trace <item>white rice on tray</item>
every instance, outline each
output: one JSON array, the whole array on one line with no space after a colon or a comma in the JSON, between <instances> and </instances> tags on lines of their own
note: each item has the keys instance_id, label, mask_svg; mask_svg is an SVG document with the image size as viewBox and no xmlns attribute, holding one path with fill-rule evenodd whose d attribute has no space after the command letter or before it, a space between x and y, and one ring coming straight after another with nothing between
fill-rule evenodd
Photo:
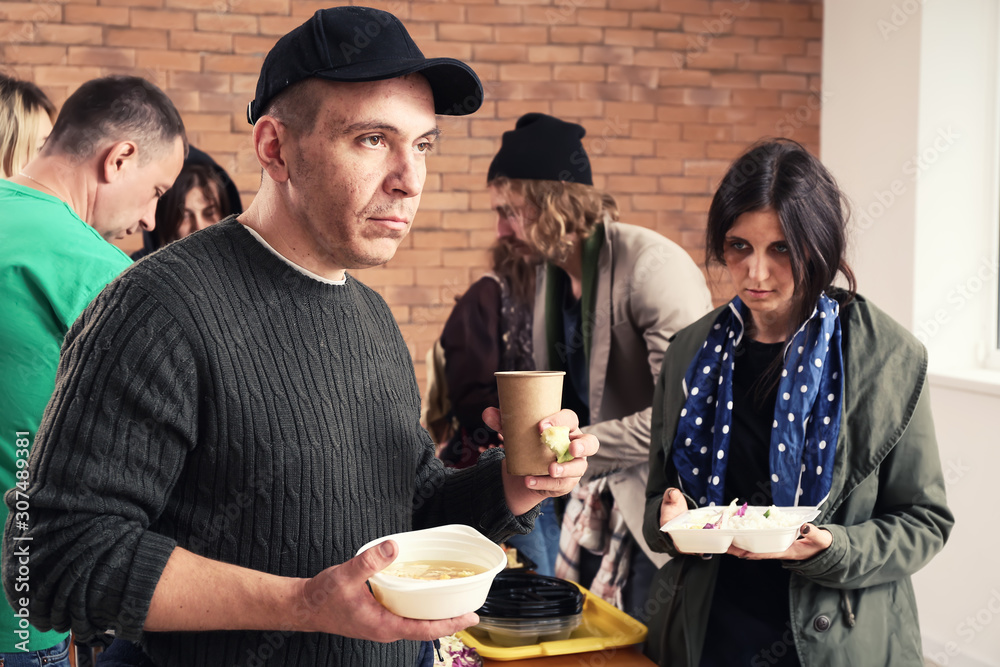
<instances>
[{"instance_id":1,"label":"white rice on tray","mask_svg":"<svg viewBox=\"0 0 1000 667\"><path fill-rule=\"evenodd\" d=\"M703 529L708 524L717 522L721 513L725 513L722 523L716 527L724 529L747 530L762 530L797 527L803 522L798 514L790 514L774 506L766 507L754 507L748 506L743 516L736 515L740 508L734 502L726 507L701 508L692 513L691 519L686 523L686 527L692 529ZM769 514L765 519L764 513Z\"/></svg>"}]
</instances>

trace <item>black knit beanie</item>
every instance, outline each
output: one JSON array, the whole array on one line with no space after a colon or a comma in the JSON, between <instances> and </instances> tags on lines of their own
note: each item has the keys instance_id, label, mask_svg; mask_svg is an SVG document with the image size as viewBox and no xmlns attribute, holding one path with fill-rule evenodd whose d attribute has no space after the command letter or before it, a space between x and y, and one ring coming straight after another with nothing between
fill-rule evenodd
<instances>
[{"instance_id":1,"label":"black knit beanie","mask_svg":"<svg viewBox=\"0 0 1000 667\"><path fill-rule=\"evenodd\" d=\"M587 131L580 125L564 121L542 113L528 113L519 118L514 129L503 134L501 147L488 169L488 183L501 176L513 179L562 181L593 185L590 162L581 140Z\"/></svg>"}]
</instances>

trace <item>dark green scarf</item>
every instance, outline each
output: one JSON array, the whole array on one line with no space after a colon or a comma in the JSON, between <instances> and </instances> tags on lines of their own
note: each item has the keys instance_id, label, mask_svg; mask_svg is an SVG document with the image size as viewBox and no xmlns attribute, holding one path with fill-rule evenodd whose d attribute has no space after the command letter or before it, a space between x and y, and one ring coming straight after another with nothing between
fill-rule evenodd
<instances>
[{"instance_id":1,"label":"dark green scarf","mask_svg":"<svg viewBox=\"0 0 1000 667\"><path fill-rule=\"evenodd\" d=\"M589 237L583 241L582 252L582 267L581 322L586 357L589 361L593 327L593 316L597 285L599 255L605 240L604 223L597 224ZM560 288L563 280L568 278L562 270L551 263L546 263L546 280L545 311L548 357L548 370L566 370L561 350L565 350L567 342L563 340L563 324L561 294Z\"/></svg>"}]
</instances>

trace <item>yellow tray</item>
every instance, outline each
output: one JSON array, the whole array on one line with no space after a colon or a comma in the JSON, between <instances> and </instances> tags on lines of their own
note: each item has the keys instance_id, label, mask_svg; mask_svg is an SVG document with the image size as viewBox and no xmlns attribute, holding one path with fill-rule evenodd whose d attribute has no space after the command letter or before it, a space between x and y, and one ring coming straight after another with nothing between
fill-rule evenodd
<instances>
[{"instance_id":1,"label":"yellow tray","mask_svg":"<svg viewBox=\"0 0 1000 667\"><path fill-rule=\"evenodd\" d=\"M479 655L495 660L502 661L588 652L633 645L644 641L647 635L647 627L579 585L575 584L585 595L580 626L574 630L568 639L551 641L516 647L504 647L496 645L488 637L476 636L465 630L456 634L464 644L475 649Z\"/></svg>"}]
</instances>

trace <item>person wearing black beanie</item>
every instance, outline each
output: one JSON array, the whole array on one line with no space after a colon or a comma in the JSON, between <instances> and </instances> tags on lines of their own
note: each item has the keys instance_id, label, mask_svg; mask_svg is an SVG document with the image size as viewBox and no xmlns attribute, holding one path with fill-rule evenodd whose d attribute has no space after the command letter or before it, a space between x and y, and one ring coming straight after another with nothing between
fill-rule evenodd
<instances>
[{"instance_id":1,"label":"person wearing black beanie","mask_svg":"<svg viewBox=\"0 0 1000 667\"><path fill-rule=\"evenodd\" d=\"M590 458L588 476L572 494L564 512L561 531L517 537L511 541L532 556L532 549L558 554L555 575L577 581L639 620L646 620L646 596L653 574L667 559L649 550L642 534L653 394L662 358L671 336L709 311L713 305L703 274L684 249L652 230L619 222L619 209L613 196L594 187L590 160L584 145L585 127L542 113L527 113L504 136L488 171L488 183L499 236L512 237L524 256L542 261L537 274L532 329L534 363L538 370L566 370L562 405L579 413L582 430L597 435L602 445L597 455ZM520 547L526 538L535 544Z\"/></svg>"},{"instance_id":2,"label":"person wearing black beanie","mask_svg":"<svg viewBox=\"0 0 1000 667\"><path fill-rule=\"evenodd\" d=\"M569 122L541 113L529 113L522 116L517 122L514 130L503 133L501 147L491 163L488 172L488 181L493 181L500 176L515 179L556 181L577 183L592 186L593 182L589 158L582 144L586 131L581 125Z\"/></svg>"}]
</instances>

